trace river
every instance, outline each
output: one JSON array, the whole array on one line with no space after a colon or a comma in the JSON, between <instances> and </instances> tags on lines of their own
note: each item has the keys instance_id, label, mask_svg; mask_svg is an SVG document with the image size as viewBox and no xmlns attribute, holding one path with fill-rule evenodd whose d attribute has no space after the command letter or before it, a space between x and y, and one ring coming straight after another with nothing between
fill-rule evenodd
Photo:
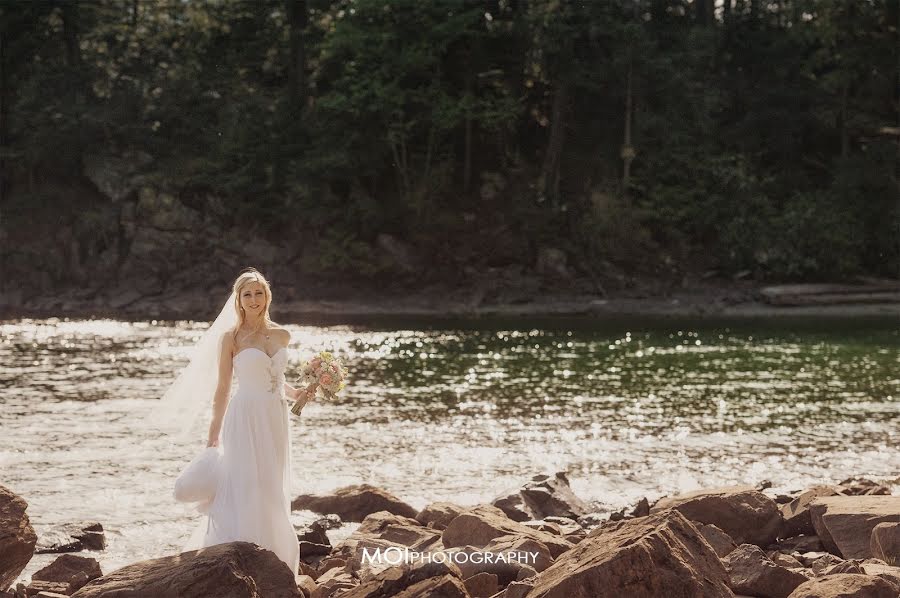
<instances>
[{"instance_id":1,"label":"river","mask_svg":"<svg viewBox=\"0 0 900 598\"><path fill-rule=\"evenodd\" d=\"M670 493L726 484L772 482L771 493L862 474L900 488L900 329L896 320L791 319L727 321L670 319L519 319L503 320L395 321L348 325L291 325L288 377L296 375L302 360L323 349L339 354L350 371L349 383L341 399L309 405L300 419L293 419L293 493L329 491L339 486L366 482L386 489L418 508L436 499L470 505L489 500L542 471L567 470L575 492L606 511ZM108 549L94 555L105 573L130 562L177 552L198 521L196 513L171 499L173 477L205 444L205 422L198 422L196 441L177 444L150 434L141 422L183 364L206 323L155 321L26 319L0 322L0 482L29 501L28 513L39 536L57 525L84 520L100 521L106 529ZM55 557L37 555L22 574L22 580ZM296 513L297 523L313 518L309 513Z\"/></svg>"}]
</instances>

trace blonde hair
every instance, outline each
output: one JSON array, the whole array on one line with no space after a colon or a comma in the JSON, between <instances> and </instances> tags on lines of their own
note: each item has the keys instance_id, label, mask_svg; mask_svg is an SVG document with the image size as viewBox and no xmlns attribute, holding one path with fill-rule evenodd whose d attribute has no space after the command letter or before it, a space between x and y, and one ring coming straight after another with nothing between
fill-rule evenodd
<instances>
[{"instance_id":1,"label":"blonde hair","mask_svg":"<svg viewBox=\"0 0 900 598\"><path fill-rule=\"evenodd\" d=\"M237 343L237 332L245 322L245 314L240 302L240 295L243 288L248 284L253 282L257 282L261 284L264 291L266 301L262 320L264 325L274 326L275 324L270 317L269 311L272 299L272 295L270 285L263 275L253 267L243 270L235 281L233 287L235 298L234 308L237 315L237 323L232 332L232 338L236 346Z\"/></svg>"}]
</instances>

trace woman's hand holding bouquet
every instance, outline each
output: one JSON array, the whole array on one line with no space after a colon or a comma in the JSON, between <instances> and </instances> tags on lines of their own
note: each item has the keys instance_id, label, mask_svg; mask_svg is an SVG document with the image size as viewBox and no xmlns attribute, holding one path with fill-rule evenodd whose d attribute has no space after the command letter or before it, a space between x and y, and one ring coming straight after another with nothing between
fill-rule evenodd
<instances>
[{"instance_id":1,"label":"woman's hand holding bouquet","mask_svg":"<svg viewBox=\"0 0 900 598\"><path fill-rule=\"evenodd\" d=\"M297 391L297 400L291 408L293 414L298 415L307 402L318 396L318 391L321 390L321 395L330 400L336 398L338 392L344 388L347 369L343 367L342 363L329 352L324 351L303 365L298 385L306 387Z\"/></svg>"}]
</instances>

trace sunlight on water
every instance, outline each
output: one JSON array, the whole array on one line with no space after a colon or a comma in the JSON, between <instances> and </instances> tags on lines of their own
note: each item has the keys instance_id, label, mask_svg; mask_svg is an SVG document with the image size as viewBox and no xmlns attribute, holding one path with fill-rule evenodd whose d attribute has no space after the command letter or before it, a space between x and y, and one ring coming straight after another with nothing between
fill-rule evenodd
<instances>
[{"instance_id":1,"label":"sunlight on water","mask_svg":"<svg viewBox=\"0 0 900 598\"><path fill-rule=\"evenodd\" d=\"M665 321L625 327L584 322L504 323L352 327L291 326L288 379L298 374L300 361L323 349L340 354L352 373L347 390L337 402L312 404L293 424L294 493L329 491L338 486L364 482L383 487L419 508L434 499L470 504L489 500L541 471L568 470L575 492L606 510L669 493L717 485L771 480L777 489L792 489L860 474L899 484L898 424L900 420L900 336L895 322L728 324ZM0 325L0 422L4 442L0 452L0 482L29 500L28 512L39 535L58 524L95 519L105 526L110 548L99 556L104 572L133 561L179 551L198 518L170 497L174 476L205 444L206 421L197 422L195 443L174 444L149 434L140 424L185 361L205 323L50 320L11 321ZM38 556L27 566L24 578L54 558Z\"/></svg>"}]
</instances>

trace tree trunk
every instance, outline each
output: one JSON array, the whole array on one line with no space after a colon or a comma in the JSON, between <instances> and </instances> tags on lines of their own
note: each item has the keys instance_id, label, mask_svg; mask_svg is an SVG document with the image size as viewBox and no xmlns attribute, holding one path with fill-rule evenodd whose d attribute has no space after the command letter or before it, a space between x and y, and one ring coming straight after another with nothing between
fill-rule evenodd
<instances>
[{"instance_id":1,"label":"tree trunk","mask_svg":"<svg viewBox=\"0 0 900 598\"><path fill-rule=\"evenodd\" d=\"M463 173L463 190L465 194L469 191L471 184L472 138L472 122L471 109L467 108L465 117L464 130L464 150ZM470 72L466 80L466 88L467 106L472 95L472 77Z\"/></svg>"},{"instance_id":2,"label":"tree trunk","mask_svg":"<svg viewBox=\"0 0 900 598\"><path fill-rule=\"evenodd\" d=\"M565 139L565 116L569 98L569 83L564 80L560 82L554 97L551 116L549 140L541 172L541 178L544 193L550 197L555 205L559 194L561 157Z\"/></svg>"},{"instance_id":3,"label":"tree trunk","mask_svg":"<svg viewBox=\"0 0 900 598\"><path fill-rule=\"evenodd\" d=\"M303 39L303 34L308 22L306 0L286 0L289 31L290 54L288 61L288 90L289 110L297 109L301 113L305 99L305 57Z\"/></svg>"},{"instance_id":4,"label":"tree trunk","mask_svg":"<svg viewBox=\"0 0 900 598\"><path fill-rule=\"evenodd\" d=\"M699 25L704 26L711 26L714 22L714 0L694 0L696 20Z\"/></svg>"},{"instance_id":5,"label":"tree trunk","mask_svg":"<svg viewBox=\"0 0 900 598\"><path fill-rule=\"evenodd\" d=\"M848 109L849 84L845 82L842 86L841 95L841 101L839 117L839 124L841 144L841 157L843 158L847 157L849 150L849 133L847 125Z\"/></svg>"},{"instance_id":6,"label":"tree trunk","mask_svg":"<svg viewBox=\"0 0 900 598\"><path fill-rule=\"evenodd\" d=\"M622 196L627 196L630 182L630 170L631 164L635 156L635 152L632 143L633 92L633 60L629 56L629 63L626 86L626 102L624 120L624 136L621 154L623 161Z\"/></svg>"},{"instance_id":7,"label":"tree trunk","mask_svg":"<svg viewBox=\"0 0 900 598\"><path fill-rule=\"evenodd\" d=\"M7 163L6 154L8 150L8 115L9 103L8 96L6 60L7 50L6 46L7 42L6 36L6 32L0 29L0 207L4 204L6 189L6 183Z\"/></svg>"},{"instance_id":8,"label":"tree trunk","mask_svg":"<svg viewBox=\"0 0 900 598\"><path fill-rule=\"evenodd\" d=\"M85 98L83 84L79 38L79 4L75 2L64 2L62 6L63 33L65 42L65 51L67 71L69 100L72 117L75 122L75 134L73 138L73 158L79 173L82 169L83 146L80 119Z\"/></svg>"}]
</instances>

